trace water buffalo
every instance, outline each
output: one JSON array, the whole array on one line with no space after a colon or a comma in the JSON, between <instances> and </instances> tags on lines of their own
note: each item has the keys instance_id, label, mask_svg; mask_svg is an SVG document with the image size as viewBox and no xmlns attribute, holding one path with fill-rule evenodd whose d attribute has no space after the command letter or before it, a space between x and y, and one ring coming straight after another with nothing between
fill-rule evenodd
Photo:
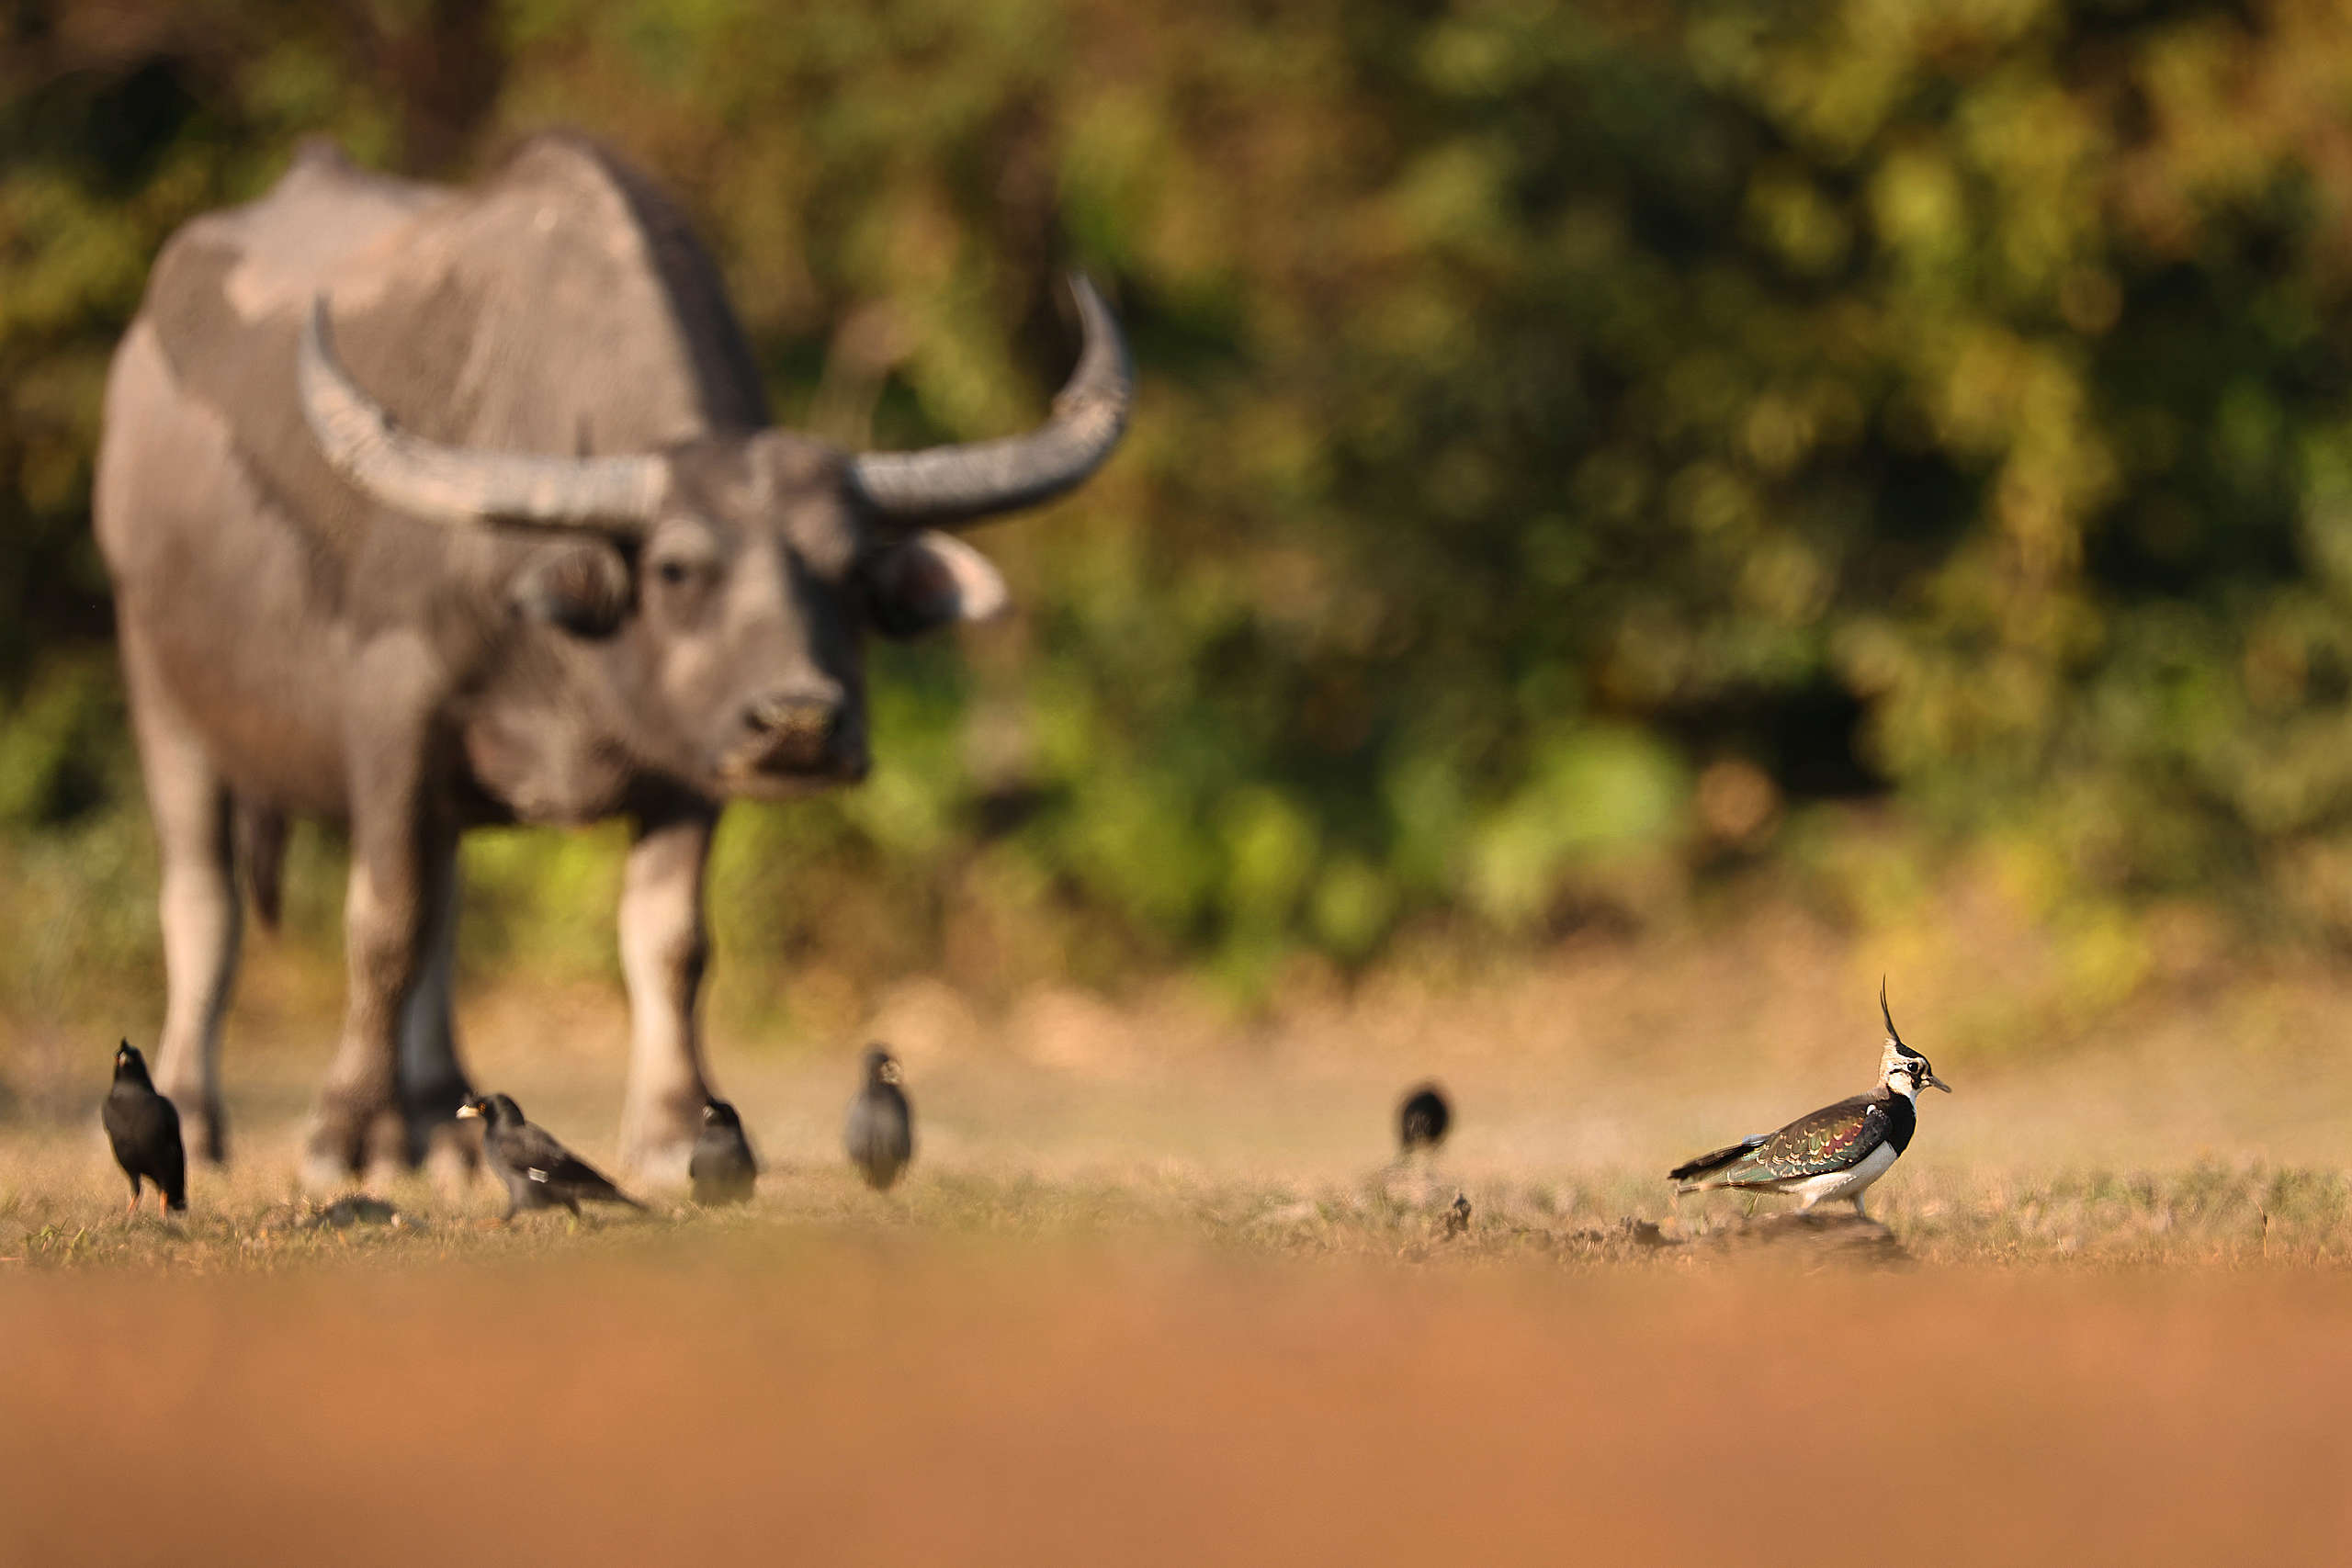
<instances>
[{"instance_id":1,"label":"water buffalo","mask_svg":"<svg viewBox=\"0 0 2352 1568\"><path fill-rule=\"evenodd\" d=\"M1001 607L1003 581L981 556L942 529L1044 501L1080 482L1117 444L1133 391L1125 344L1101 299L1075 280L1083 347L1046 423L1020 437L902 454L851 454L769 425L760 376L713 265L673 205L621 159L578 136L533 138L482 183L461 190L362 172L328 146L308 146L267 195L187 223L164 246L109 376L93 511L113 582L132 716L160 847L167 998L156 1080L185 1111L194 1151L224 1156L216 1047L240 938L239 866L266 918L274 908L277 852L292 816L348 823L347 1010L303 1156L307 1179L337 1182L379 1156L419 1158L470 1091L453 1041L450 996L458 835L472 824L633 819L617 926L634 1025L622 1156L650 1179L680 1179L709 1098L695 1016L707 945L700 908L706 855L721 802L855 782L868 767L861 647L867 628L901 637Z\"/></svg>"}]
</instances>

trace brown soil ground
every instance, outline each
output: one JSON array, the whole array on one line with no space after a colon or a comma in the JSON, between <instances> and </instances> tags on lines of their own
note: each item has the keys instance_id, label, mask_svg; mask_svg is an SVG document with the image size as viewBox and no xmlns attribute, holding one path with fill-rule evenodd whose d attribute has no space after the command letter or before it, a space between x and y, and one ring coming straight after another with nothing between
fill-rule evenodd
<instances>
[{"instance_id":1,"label":"brown soil ground","mask_svg":"<svg viewBox=\"0 0 2352 1568\"><path fill-rule=\"evenodd\" d=\"M2081 1275L1458 1271L871 1235L531 1263L339 1268L217 1278L0 1274L0 1559L27 1564L761 1562L1023 1563L1778 1562L1867 1552L1915 1563L2332 1562L2351 1536L2352 1281L2310 1270Z\"/></svg>"}]
</instances>

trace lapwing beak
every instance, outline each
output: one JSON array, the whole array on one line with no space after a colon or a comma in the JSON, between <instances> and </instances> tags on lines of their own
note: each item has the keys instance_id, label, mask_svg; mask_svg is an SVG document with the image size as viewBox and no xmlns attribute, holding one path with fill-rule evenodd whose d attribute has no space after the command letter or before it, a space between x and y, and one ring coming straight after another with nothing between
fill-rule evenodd
<instances>
[{"instance_id":1,"label":"lapwing beak","mask_svg":"<svg viewBox=\"0 0 2352 1568\"><path fill-rule=\"evenodd\" d=\"M1951 1092L1951 1087L1946 1082L1936 1077L1931 1073L1922 1074L1922 1084L1929 1085L1948 1093Z\"/></svg>"},{"instance_id":2,"label":"lapwing beak","mask_svg":"<svg viewBox=\"0 0 2352 1568\"><path fill-rule=\"evenodd\" d=\"M455 1113L456 1119L478 1119L481 1112L472 1102L467 1102L459 1106Z\"/></svg>"}]
</instances>

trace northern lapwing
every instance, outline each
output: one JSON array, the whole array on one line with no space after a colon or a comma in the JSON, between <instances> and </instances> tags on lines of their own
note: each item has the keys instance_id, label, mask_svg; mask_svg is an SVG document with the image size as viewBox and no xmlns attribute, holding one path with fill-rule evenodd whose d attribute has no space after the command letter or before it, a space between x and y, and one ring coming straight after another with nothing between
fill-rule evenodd
<instances>
[{"instance_id":1,"label":"northern lapwing","mask_svg":"<svg viewBox=\"0 0 2352 1568\"><path fill-rule=\"evenodd\" d=\"M186 1162L178 1114L173 1103L154 1089L141 1052L123 1040L114 1059L112 1085L102 1107L101 1120L113 1153L130 1184L130 1213L136 1215L143 1178L157 1187L159 1204L174 1211L186 1211Z\"/></svg>"},{"instance_id":2,"label":"northern lapwing","mask_svg":"<svg viewBox=\"0 0 2352 1568\"><path fill-rule=\"evenodd\" d=\"M1724 1188L1788 1193L1799 1197L1798 1213L1832 1199L1850 1200L1858 1215L1863 1213L1863 1194L1907 1148L1917 1126L1917 1095L1928 1085L1950 1093L1950 1086L1934 1075L1928 1060L1903 1043L1890 1015L1883 980L1881 1002L1887 1032L1879 1087L1798 1119L1773 1134L1754 1136L1679 1165L1668 1173L1681 1192Z\"/></svg>"},{"instance_id":3,"label":"northern lapwing","mask_svg":"<svg viewBox=\"0 0 2352 1568\"><path fill-rule=\"evenodd\" d=\"M1448 1134L1452 1119L1451 1106L1441 1087L1433 1081L1417 1086L1398 1106L1399 1158L1408 1158L1420 1150L1434 1152Z\"/></svg>"},{"instance_id":4,"label":"northern lapwing","mask_svg":"<svg viewBox=\"0 0 2352 1568\"><path fill-rule=\"evenodd\" d=\"M844 1148L849 1159L873 1189L883 1191L894 1184L913 1156L911 1109L903 1089L901 1066L885 1046L875 1043L864 1052L861 1088L850 1105L844 1126Z\"/></svg>"},{"instance_id":5,"label":"northern lapwing","mask_svg":"<svg viewBox=\"0 0 2352 1568\"><path fill-rule=\"evenodd\" d=\"M460 1119L481 1119L484 1123L483 1148L486 1160L505 1185L510 1203L503 1219L511 1220L519 1211L561 1207L577 1218L582 1201L615 1203L641 1211L644 1207L537 1125L528 1122L512 1097L496 1094L467 1100L455 1113Z\"/></svg>"}]
</instances>

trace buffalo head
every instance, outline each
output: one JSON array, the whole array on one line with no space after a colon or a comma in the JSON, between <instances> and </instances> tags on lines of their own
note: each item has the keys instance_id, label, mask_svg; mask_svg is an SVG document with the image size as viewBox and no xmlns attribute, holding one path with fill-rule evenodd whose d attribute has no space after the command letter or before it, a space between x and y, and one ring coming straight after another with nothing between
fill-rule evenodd
<instances>
[{"instance_id":1,"label":"buffalo head","mask_svg":"<svg viewBox=\"0 0 2352 1568\"><path fill-rule=\"evenodd\" d=\"M1003 581L983 557L943 529L1045 501L1081 482L1107 456L1121 436L1133 391L1128 358L1114 319L1082 276L1072 280L1085 343L1046 424L1020 437L902 454L845 454L807 437L776 429L712 434L651 454L565 457L467 449L427 441L401 429L334 358L324 299L313 300L297 357L300 407L328 462L362 493L402 513L447 525L566 531L564 542L528 557L511 586L516 607L594 648L599 678L627 720L625 743L644 761L717 795L778 795L799 785L861 777L867 762L860 645L866 627L898 637L996 613L1006 603Z\"/></svg>"}]
</instances>

